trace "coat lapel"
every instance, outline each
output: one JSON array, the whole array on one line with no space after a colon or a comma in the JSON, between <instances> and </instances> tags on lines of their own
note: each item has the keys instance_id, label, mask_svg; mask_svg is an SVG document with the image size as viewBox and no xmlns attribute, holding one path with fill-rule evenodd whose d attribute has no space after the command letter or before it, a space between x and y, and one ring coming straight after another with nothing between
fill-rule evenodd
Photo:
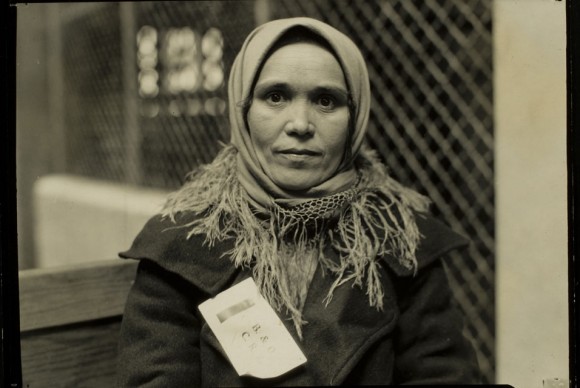
<instances>
[{"instance_id":1,"label":"coat lapel","mask_svg":"<svg viewBox=\"0 0 580 388\"><path fill-rule=\"evenodd\" d=\"M323 385L337 385L341 383L357 364L372 345L394 329L395 324L398 313L395 301L394 292L387 273L382 267L381 272L385 294L383 311L379 311L375 308L369 306L369 301L365 291L351 281L335 289L331 302L326 306L324 301L335 277L329 273L325 273L319 264L310 288L303 313L305 319L309 324L304 325L302 347L309 361L305 366L308 374L312 375L317 383ZM338 254L330 248L326 253L330 259L338 260Z\"/></svg>"}]
</instances>

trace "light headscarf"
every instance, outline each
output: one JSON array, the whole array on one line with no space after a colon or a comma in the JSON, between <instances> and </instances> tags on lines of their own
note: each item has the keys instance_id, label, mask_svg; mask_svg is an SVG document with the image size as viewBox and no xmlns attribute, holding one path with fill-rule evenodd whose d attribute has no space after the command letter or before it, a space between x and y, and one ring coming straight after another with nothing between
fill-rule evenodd
<instances>
[{"instance_id":1,"label":"light headscarf","mask_svg":"<svg viewBox=\"0 0 580 388\"><path fill-rule=\"evenodd\" d=\"M287 204L296 204L304 200L333 194L349 188L355 183L357 176L352 164L362 145L366 131L370 107L370 90L368 73L365 62L358 48L347 36L330 26L314 19L302 17L277 20L259 26L248 36L233 64L228 84L229 114L231 130L231 142L238 150L238 179L256 207L270 209L273 199L281 199ZM354 110L349 113L354 115L352 137L347 144L351 145L350 158L343 161L334 175L324 182L302 193L300 198L296 198L296 194L285 190L277 185L265 174L254 149L249 128L247 128L244 105L252 95L252 89L259 75L259 71L268 57L273 45L292 29L298 27L303 27L322 38L330 45L343 71Z\"/></svg>"}]
</instances>

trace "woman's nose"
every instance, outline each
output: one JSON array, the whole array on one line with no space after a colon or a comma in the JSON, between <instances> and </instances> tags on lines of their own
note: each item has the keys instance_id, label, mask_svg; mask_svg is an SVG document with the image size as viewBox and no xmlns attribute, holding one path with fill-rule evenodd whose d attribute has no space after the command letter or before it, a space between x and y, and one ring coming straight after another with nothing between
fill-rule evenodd
<instances>
[{"instance_id":1,"label":"woman's nose","mask_svg":"<svg viewBox=\"0 0 580 388\"><path fill-rule=\"evenodd\" d=\"M296 102L292 107L287 113L287 121L284 128L287 134L291 134L301 136L311 135L314 131L314 125L310 119L309 108L307 104L301 103Z\"/></svg>"}]
</instances>

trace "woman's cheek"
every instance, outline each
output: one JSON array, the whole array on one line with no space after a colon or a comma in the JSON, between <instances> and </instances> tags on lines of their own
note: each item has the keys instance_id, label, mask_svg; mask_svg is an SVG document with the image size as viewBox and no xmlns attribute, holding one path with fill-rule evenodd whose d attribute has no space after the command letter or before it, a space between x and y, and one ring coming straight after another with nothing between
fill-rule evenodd
<instances>
[{"instance_id":1,"label":"woman's cheek","mask_svg":"<svg viewBox=\"0 0 580 388\"><path fill-rule=\"evenodd\" d=\"M343 150L346 143L347 138L348 134L348 123L349 125L348 113L339 113L330 118L327 118L324 124L324 130L318 132L324 139L326 144L334 151L339 151Z\"/></svg>"},{"instance_id":2,"label":"woman's cheek","mask_svg":"<svg viewBox=\"0 0 580 388\"><path fill-rule=\"evenodd\" d=\"M279 121L279 117L273 109L261 105L263 104L257 104L252 107L248 113L248 123L251 136L257 139L261 139L260 143L271 140L275 137L277 124L276 126L277 118Z\"/></svg>"}]
</instances>

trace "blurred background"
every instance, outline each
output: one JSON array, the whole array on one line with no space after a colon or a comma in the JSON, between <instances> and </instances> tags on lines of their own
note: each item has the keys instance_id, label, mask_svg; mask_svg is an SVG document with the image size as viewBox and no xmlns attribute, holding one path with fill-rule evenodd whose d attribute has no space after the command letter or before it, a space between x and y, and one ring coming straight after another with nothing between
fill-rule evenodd
<instances>
[{"instance_id":1,"label":"blurred background","mask_svg":"<svg viewBox=\"0 0 580 388\"><path fill-rule=\"evenodd\" d=\"M272 19L306 15L326 22L350 36L360 48L368 64L373 97L367 142L379 152L394 177L433 199L433 213L473 242L468 251L451 255L446 262L457 303L467 318L467 335L472 338L486 382L496 382L496 224L494 96L494 3L488 0L366 1L257 0L243 1L62 3L18 5L17 141L19 269L52 266L115 258L116 253L127 248L146 220L160 208L167 193L181 186L190 170L213 159L223 142L229 141L226 86L230 66L245 37L256 26Z\"/></svg>"}]
</instances>

